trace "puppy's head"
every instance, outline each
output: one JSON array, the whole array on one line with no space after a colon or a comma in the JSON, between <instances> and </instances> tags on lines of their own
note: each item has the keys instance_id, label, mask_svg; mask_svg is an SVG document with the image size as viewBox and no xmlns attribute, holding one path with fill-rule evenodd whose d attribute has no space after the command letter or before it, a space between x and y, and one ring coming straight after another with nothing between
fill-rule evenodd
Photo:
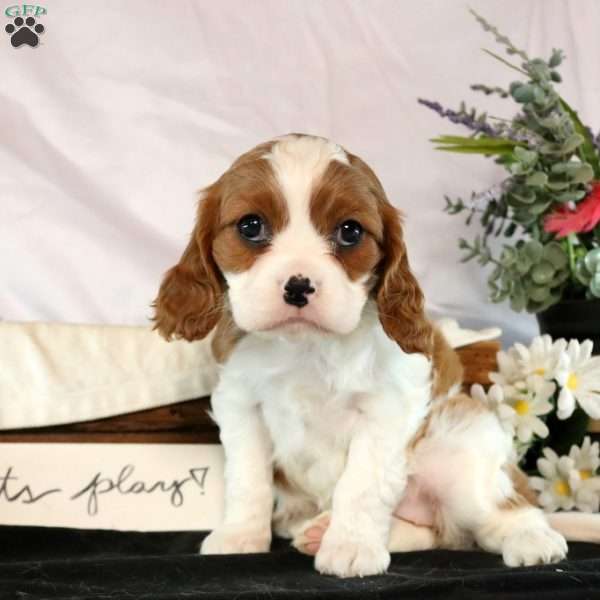
<instances>
[{"instance_id":1,"label":"puppy's head","mask_svg":"<svg viewBox=\"0 0 600 600\"><path fill-rule=\"evenodd\" d=\"M431 330L423 312L423 295L409 268L399 214L389 202L377 177L364 162L330 141L313 136L289 135L261 145L241 156L219 180L202 192L196 223L191 239L179 263L166 273L156 303L155 327L167 338L201 339L220 322L232 320L241 331L289 333L310 330L333 334L348 334L357 327L369 296L374 299L383 328L406 352L431 352Z\"/></svg>"}]
</instances>

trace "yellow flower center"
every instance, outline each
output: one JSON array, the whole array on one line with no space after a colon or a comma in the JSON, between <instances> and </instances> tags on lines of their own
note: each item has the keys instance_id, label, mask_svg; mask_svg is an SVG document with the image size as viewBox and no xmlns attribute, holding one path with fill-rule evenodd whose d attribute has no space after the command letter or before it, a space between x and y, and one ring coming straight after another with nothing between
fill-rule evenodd
<instances>
[{"instance_id":1,"label":"yellow flower center","mask_svg":"<svg viewBox=\"0 0 600 600\"><path fill-rule=\"evenodd\" d=\"M566 387L570 389L572 391L576 390L579 384L578 379L578 378L575 373L571 373L568 378L567 382L566 383Z\"/></svg>"},{"instance_id":2,"label":"yellow flower center","mask_svg":"<svg viewBox=\"0 0 600 600\"><path fill-rule=\"evenodd\" d=\"M592 473L591 470L581 470L579 471L580 477L583 481L592 477Z\"/></svg>"},{"instance_id":3,"label":"yellow flower center","mask_svg":"<svg viewBox=\"0 0 600 600\"><path fill-rule=\"evenodd\" d=\"M546 370L544 370L546 369L541 367L536 369L535 368L534 374L541 376L545 375Z\"/></svg>"},{"instance_id":4,"label":"yellow flower center","mask_svg":"<svg viewBox=\"0 0 600 600\"><path fill-rule=\"evenodd\" d=\"M559 479L554 482L554 490L557 495L562 496L567 496L571 494L571 490L569 484L565 480Z\"/></svg>"},{"instance_id":5,"label":"yellow flower center","mask_svg":"<svg viewBox=\"0 0 600 600\"><path fill-rule=\"evenodd\" d=\"M514 403L514 409L517 413L519 415L523 416L529 413L530 409L529 402L525 400L521 399Z\"/></svg>"}]
</instances>

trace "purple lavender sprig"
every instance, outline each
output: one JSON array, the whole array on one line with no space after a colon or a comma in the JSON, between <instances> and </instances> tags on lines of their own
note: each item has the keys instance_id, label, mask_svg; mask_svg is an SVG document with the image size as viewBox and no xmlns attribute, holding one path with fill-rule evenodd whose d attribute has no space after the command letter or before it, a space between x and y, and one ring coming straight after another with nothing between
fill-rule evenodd
<instances>
[{"instance_id":1,"label":"purple lavender sprig","mask_svg":"<svg viewBox=\"0 0 600 600\"><path fill-rule=\"evenodd\" d=\"M451 109L446 109L438 102L419 98L418 102L437 113L443 118L447 118L453 123L462 125L477 133L482 133L491 137L499 137L497 130L491 126L485 121L485 117L482 119L481 117L477 118L473 113L468 113L464 111L455 111Z\"/></svg>"}]
</instances>

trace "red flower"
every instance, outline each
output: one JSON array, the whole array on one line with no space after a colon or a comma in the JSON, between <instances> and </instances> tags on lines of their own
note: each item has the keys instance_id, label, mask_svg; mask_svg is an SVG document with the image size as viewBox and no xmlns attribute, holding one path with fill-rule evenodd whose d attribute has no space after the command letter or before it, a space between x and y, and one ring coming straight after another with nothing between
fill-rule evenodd
<instances>
[{"instance_id":1,"label":"red flower","mask_svg":"<svg viewBox=\"0 0 600 600\"><path fill-rule=\"evenodd\" d=\"M595 182L590 192L584 200L578 204L572 210L566 207L561 207L547 217L544 222L544 227L545 231L555 233L557 238L562 238L567 236L572 233L578 233L592 231L600 221L600 182Z\"/></svg>"}]
</instances>

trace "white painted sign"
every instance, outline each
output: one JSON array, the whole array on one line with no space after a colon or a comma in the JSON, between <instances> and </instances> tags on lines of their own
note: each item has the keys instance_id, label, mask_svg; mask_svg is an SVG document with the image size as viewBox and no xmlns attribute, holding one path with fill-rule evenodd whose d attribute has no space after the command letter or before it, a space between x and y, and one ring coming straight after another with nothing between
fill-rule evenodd
<instances>
[{"instance_id":1,"label":"white painted sign","mask_svg":"<svg viewBox=\"0 0 600 600\"><path fill-rule=\"evenodd\" d=\"M205 530L214 528L221 521L223 506L223 451L220 445L178 444L8 444L0 444L0 524L149 531Z\"/></svg>"}]
</instances>

